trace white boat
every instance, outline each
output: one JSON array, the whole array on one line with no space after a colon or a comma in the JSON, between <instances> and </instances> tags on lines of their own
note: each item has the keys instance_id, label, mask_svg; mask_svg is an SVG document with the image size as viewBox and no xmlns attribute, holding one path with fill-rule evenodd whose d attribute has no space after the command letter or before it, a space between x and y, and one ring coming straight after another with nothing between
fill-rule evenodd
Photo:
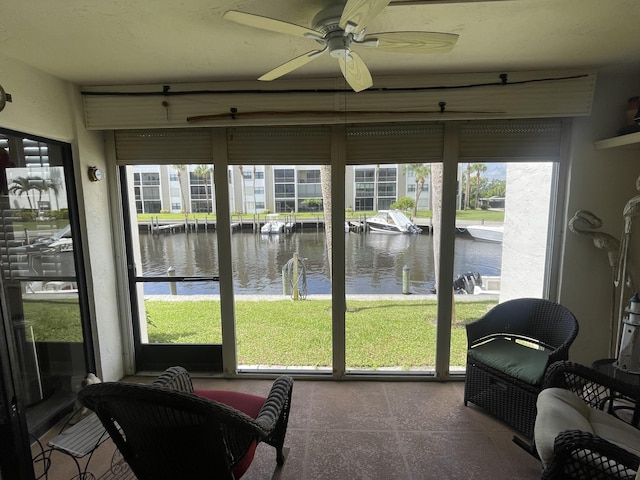
<instances>
[{"instance_id":1,"label":"white boat","mask_svg":"<svg viewBox=\"0 0 640 480\"><path fill-rule=\"evenodd\" d=\"M454 293L459 294L488 295L499 295L501 284L501 277L497 276L482 276L477 272L468 272L463 274L460 274L455 278L453 283Z\"/></svg>"},{"instance_id":2,"label":"white boat","mask_svg":"<svg viewBox=\"0 0 640 480\"><path fill-rule=\"evenodd\" d=\"M277 214L268 214L266 223L261 227L261 234L276 234L284 232L285 226L284 222L278 218L280 216Z\"/></svg>"},{"instance_id":3,"label":"white boat","mask_svg":"<svg viewBox=\"0 0 640 480\"><path fill-rule=\"evenodd\" d=\"M373 217L366 219L367 225L371 231L386 233L404 234L405 233L420 233L423 231L419 227L409 220L403 212L399 210L381 210Z\"/></svg>"},{"instance_id":4,"label":"white boat","mask_svg":"<svg viewBox=\"0 0 640 480\"><path fill-rule=\"evenodd\" d=\"M474 240L495 243L502 243L503 239L504 228L505 227L501 226L475 225L466 227L467 232L472 236Z\"/></svg>"}]
</instances>

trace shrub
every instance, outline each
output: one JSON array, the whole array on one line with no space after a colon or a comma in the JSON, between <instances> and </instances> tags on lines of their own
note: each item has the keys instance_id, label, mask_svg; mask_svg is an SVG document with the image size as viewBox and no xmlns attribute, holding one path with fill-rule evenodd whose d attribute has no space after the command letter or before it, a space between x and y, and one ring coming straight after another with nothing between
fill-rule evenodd
<instances>
[{"instance_id":1,"label":"shrub","mask_svg":"<svg viewBox=\"0 0 640 480\"><path fill-rule=\"evenodd\" d=\"M404 210L408 210L413 208L415 204L415 201L409 197L404 196L400 198L397 202L393 202L391 205L392 210L393 209Z\"/></svg>"},{"instance_id":2,"label":"shrub","mask_svg":"<svg viewBox=\"0 0 640 480\"><path fill-rule=\"evenodd\" d=\"M35 221L37 214L38 213L34 211L29 209L21 209L19 215L23 221Z\"/></svg>"}]
</instances>

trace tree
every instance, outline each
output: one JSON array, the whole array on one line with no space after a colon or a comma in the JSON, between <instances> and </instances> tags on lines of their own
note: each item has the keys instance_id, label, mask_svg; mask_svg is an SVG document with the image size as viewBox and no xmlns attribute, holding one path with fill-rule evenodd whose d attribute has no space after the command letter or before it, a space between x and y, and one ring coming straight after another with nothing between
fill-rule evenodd
<instances>
[{"instance_id":1,"label":"tree","mask_svg":"<svg viewBox=\"0 0 640 480\"><path fill-rule=\"evenodd\" d=\"M52 176L52 178L48 180L48 188L52 190L54 194L54 197L56 201L56 206L55 210L59 210L59 198L60 190L62 186L62 180L56 170L56 174Z\"/></svg>"},{"instance_id":2,"label":"tree","mask_svg":"<svg viewBox=\"0 0 640 480\"><path fill-rule=\"evenodd\" d=\"M486 186L485 196L492 197L506 197L506 180L500 179L491 179Z\"/></svg>"},{"instance_id":3,"label":"tree","mask_svg":"<svg viewBox=\"0 0 640 480\"><path fill-rule=\"evenodd\" d=\"M443 192L443 175L444 171L442 162L431 164L432 192L432 196L433 200L432 204L433 242L434 267L435 281L436 281L435 288L437 292L440 287L439 282L440 261L441 230L441 215ZM452 294L451 316L450 320L452 324L456 321L456 303ZM453 289L452 282L449 288Z\"/></svg>"},{"instance_id":4,"label":"tree","mask_svg":"<svg viewBox=\"0 0 640 480\"><path fill-rule=\"evenodd\" d=\"M182 210L186 215L189 211L188 205L185 198L183 183L182 174L187 171L187 165L180 164L178 165L173 165L173 168L176 170L178 179L181 197L182 205Z\"/></svg>"},{"instance_id":5,"label":"tree","mask_svg":"<svg viewBox=\"0 0 640 480\"><path fill-rule=\"evenodd\" d=\"M320 174L322 195L326 245L329 268L329 278L332 279L332 212L331 189L331 165L327 164L320 165Z\"/></svg>"},{"instance_id":6,"label":"tree","mask_svg":"<svg viewBox=\"0 0 640 480\"><path fill-rule=\"evenodd\" d=\"M471 163L467 163L466 173L465 192L464 210L466 210L470 208L470 189L471 167Z\"/></svg>"},{"instance_id":7,"label":"tree","mask_svg":"<svg viewBox=\"0 0 640 480\"><path fill-rule=\"evenodd\" d=\"M410 173L414 176L416 185L415 194L415 202L413 206L413 217L415 218L417 215L417 210L419 199L424 187L426 181L430 174L430 166L427 164L411 164L406 167L406 172Z\"/></svg>"},{"instance_id":8,"label":"tree","mask_svg":"<svg viewBox=\"0 0 640 480\"><path fill-rule=\"evenodd\" d=\"M412 208L414 209L414 217L415 215L415 204L414 200L409 197L406 196L402 197L397 201L392 203L391 206L392 209L404 210L408 210Z\"/></svg>"},{"instance_id":9,"label":"tree","mask_svg":"<svg viewBox=\"0 0 640 480\"><path fill-rule=\"evenodd\" d=\"M210 207L209 196L209 186L212 169L209 165L205 165L201 164L196 166L193 173L196 177L204 179L204 184L206 204L206 213L211 213Z\"/></svg>"},{"instance_id":10,"label":"tree","mask_svg":"<svg viewBox=\"0 0 640 480\"><path fill-rule=\"evenodd\" d=\"M487 170L487 166L482 163L476 163L472 165L471 170L476 173L476 177L475 200L474 208L477 209L478 207L480 187L480 180L481 174Z\"/></svg>"},{"instance_id":11,"label":"tree","mask_svg":"<svg viewBox=\"0 0 640 480\"><path fill-rule=\"evenodd\" d=\"M27 177L17 177L12 183L9 187L8 193L17 195L20 198L22 194L26 194L30 210L34 210L33 204L29 195L29 191L38 189L37 181L41 181L41 178Z\"/></svg>"},{"instance_id":12,"label":"tree","mask_svg":"<svg viewBox=\"0 0 640 480\"><path fill-rule=\"evenodd\" d=\"M319 210L322 206L323 202L322 203L322 199L316 198L309 198L302 201L301 204L307 208L315 211Z\"/></svg>"},{"instance_id":13,"label":"tree","mask_svg":"<svg viewBox=\"0 0 640 480\"><path fill-rule=\"evenodd\" d=\"M433 240L434 270L436 285L436 291L439 287L438 283L439 275L439 269L441 218L443 179L443 168L442 163L438 162L431 165L432 191L432 196L433 200L432 205L432 218L433 230L432 234Z\"/></svg>"},{"instance_id":14,"label":"tree","mask_svg":"<svg viewBox=\"0 0 640 480\"><path fill-rule=\"evenodd\" d=\"M243 214L247 213L246 208L246 195L245 186L244 171L244 167L241 165L238 166L240 172L241 184L241 199L242 197L241 206L242 204L241 213Z\"/></svg>"}]
</instances>

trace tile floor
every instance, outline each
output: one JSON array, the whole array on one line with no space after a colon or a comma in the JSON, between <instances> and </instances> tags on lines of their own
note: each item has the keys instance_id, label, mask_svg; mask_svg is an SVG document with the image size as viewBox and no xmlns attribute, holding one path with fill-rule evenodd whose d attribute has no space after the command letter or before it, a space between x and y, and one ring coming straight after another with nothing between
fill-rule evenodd
<instances>
[{"instance_id":1,"label":"tile floor","mask_svg":"<svg viewBox=\"0 0 640 480\"><path fill-rule=\"evenodd\" d=\"M541 472L540 463L512 442L513 430L474 407L462 405L464 383L408 382L369 382L295 381L287 444L290 448L289 457L281 476L282 480L359 479L539 479ZM268 473L274 465L268 447L263 445L251 469L245 477L249 480L268 478Z\"/></svg>"},{"instance_id":2,"label":"tile floor","mask_svg":"<svg viewBox=\"0 0 640 480\"><path fill-rule=\"evenodd\" d=\"M281 480L363 479L378 480L396 479L405 480L434 479L494 480L499 479L540 479L541 463L512 442L513 432L509 427L472 405L463 406L463 382L319 381L295 380L291 413L286 443L289 448L289 455L280 476ZM199 388L234 390L267 395L271 380L246 380L194 379L194 387ZM275 467L274 449L262 443L258 448L253 464L242 479L247 480L270 479ZM60 458L53 466L49 476L51 480L70 478L64 471L65 458ZM95 469L100 469L101 456L110 460L110 452L94 456ZM100 449L113 451L113 446L109 440ZM131 381L149 382L146 378L127 378Z\"/></svg>"}]
</instances>

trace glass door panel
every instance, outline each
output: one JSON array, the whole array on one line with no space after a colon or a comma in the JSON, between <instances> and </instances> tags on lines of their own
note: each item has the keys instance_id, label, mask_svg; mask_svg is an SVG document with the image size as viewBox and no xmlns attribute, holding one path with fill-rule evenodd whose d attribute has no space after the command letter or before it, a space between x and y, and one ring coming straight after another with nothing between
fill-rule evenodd
<instances>
[{"instance_id":1,"label":"glass door panel","mask_svg":"<svg viewBox=\"0 0 640 480\"><path fill-rule=\"evenodd\" d=\"M331 284L328 265L322 197L322 189L319 166L303 166L243 165L229 167L233 276L236 320L237 360L239 371L291 370L330 373L332 368L331 303Z\"/></svg>"},{"instance_id":2,"label":"glass door panel","mask_svg":"<svg viewBox=\"0 0 640 480\"><path fill-rule=\"evenodd\" d=\"M435 265L432 206L434 199L430 182L430 163L418 164L348 165L345 187L347 225L345 225L347 310L346 317L346 367L349 372L368 371L400 373L405 372L433 372L435 368L437 303L435 293L436 273Z\"/></svg>"},{"instance_id":3,"label":"glass door panel","mask_svg":"<svg viewBox=\"0 0 640 480\"><path fill-rule=\"evenodd\" d=\"M454 276L454 316L452 326L450 373L462 373L466 369L466 345L465 324L478 318L495 305L506 300L521 297L544 297L549 243L550 211L554 200L551 193L555 168L553 162L524 163L520 162L461 164L459 169L460 201L456 217L456 231Z\"/></svg>"},{"instance_id":4,"label":"glass door panel","mask_svg":"<svg viewBox=\"0 0 640 480\"><path fill-rule=\"evenodd\" d=\"M81 254L69 212L76 206L73 189L67 181L71 160L69 147L56 143L31 139L9 134L0 135L0 162L2 166L0 181L0 234L1 270L3 281L2 300L6 306L12 330L23 395L22 403L26 406L27 425L30 433L37 434L48 427L50 422L72 406L76 389L93 362L85 357L91 341L86 345L80 296L85 295L81 272L76 272L76 265L82 265Z\"/></svg>"},{"instance_id":5,"label":"glass door panel","mask_svg":"<svg viewBox=\"0 0 640 480\"><path fill-rule=\"evenodd\" d=\"M128 226L128 249L137 364L140 369L158 369L178 363L189 366L194 370L221 370L221 347L222 340L218 272L218 247L216 231L215 196L212 165L169 165L124 166L121 172L123 192L127 193L129 215L125 222Z\"/></svg>"}]
</instances>

